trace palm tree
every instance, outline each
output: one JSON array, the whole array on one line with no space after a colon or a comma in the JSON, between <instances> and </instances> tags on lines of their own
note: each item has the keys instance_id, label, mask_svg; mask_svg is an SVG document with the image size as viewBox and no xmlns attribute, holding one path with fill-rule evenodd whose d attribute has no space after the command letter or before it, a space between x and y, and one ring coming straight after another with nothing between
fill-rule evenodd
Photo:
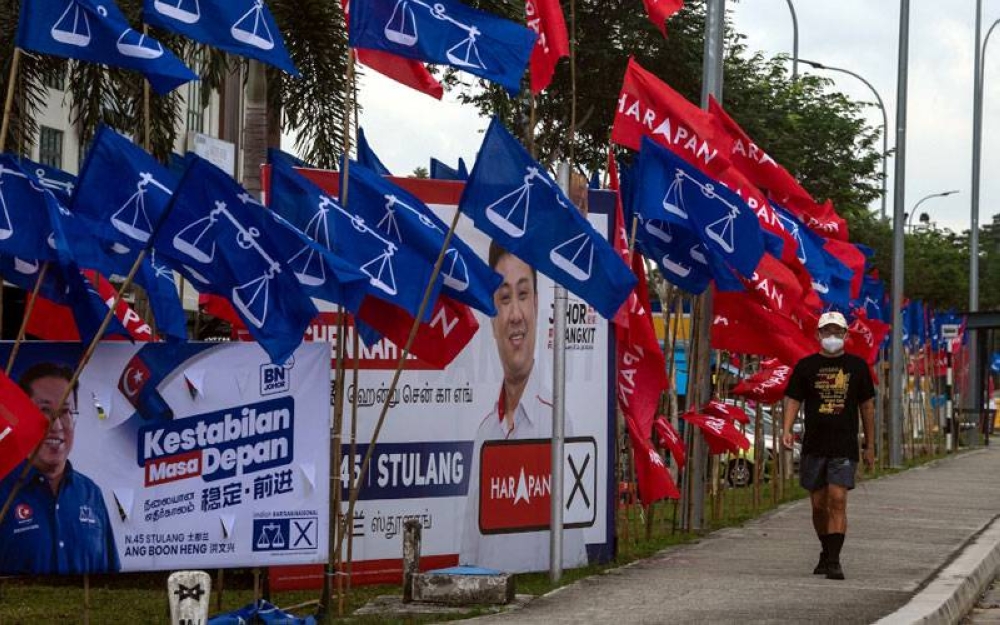
<instances>
[{"instance_id":1,"label":"palm tree","mask_svg":"<svg viewBox=\"0 0 1000 625\"><path fill-rule=\"evenodd\" d=\"M339 3L328 0L269 0L268 5L284 37L286 46L302 77L296 80L275 69L236 57L154 28L150 33L169 47L202 77L201 102L206 105L213 90L220 92L232 72L241 77L245 88L245 132L242 142L247 175L243 180L252 189L259 188L257 163L262 162L266 147L278 145L282 130L295 130L295 148L308 161L322 167L334 166L342 150L345 113L346 32ZM141 74L29 53L21 55L7 148L26 154L38 133L36 119L46 98L45 84L69 71L70 121L77 126L82 143L89 141L101 121L141 141L144 133L143 117L144 89ZM150 150L165 163L177 139L182 100L176 91L161 97L151 95ZM6 93L20 6L19 0L0 0L0 94ZM140 22L142 0L118 0L118 5L134 25Z\"/></svg>"}]
</instances>

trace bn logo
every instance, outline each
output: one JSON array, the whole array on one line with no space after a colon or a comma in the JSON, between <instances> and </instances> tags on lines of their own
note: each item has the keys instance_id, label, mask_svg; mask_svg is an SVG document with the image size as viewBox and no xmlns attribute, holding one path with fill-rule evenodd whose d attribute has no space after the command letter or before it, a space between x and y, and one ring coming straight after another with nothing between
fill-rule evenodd
<instances>
[{"instance_id":1,"label":"bn logo","mask_svg":"<svg viewBox=\"0 0 1000 625\"><path fill-rule=\"evenodd\" d=\"M263 364L260 368L260 395L267 395L288 391L290 388L290 368L271 364Z\"/></svg>"}]
</instances>

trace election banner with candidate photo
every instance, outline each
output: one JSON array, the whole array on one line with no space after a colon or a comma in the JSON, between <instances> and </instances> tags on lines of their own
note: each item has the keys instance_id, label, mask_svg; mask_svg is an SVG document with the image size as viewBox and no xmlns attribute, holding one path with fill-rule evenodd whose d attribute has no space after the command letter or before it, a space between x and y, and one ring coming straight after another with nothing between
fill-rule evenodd
<instances>
[{"instance_id":1,"label":"election banner with candidate photo","mask_svg":"<svg viewBox=\"0 0 1000 625\"><path fill-rule=\"evenodd\" d=\"M345 415L343 459L339 472L343 500L347 502L351 477L357 475L384 401L391 405L349 526L353 535L352 572L356 584L399 580L402 533L405 520L416 519L422 524L421 569L467 564L510 571L527 571L548 569L551 478L553 282L522 263L501 260L493 267L513 288L501 286L496 297L498 315L493 318L474 310L478 330L445 368L411 356L391 397L387 394L401 349L387 340L360 345L358 383L352 381L354 330L349 324L343 337L337 335L337 314L325 313L307 330L307 340L336 342L342 338L345 349L347 402L356 397L358 408L356 448L351 456L349 403ZM609 325L592 306L570 293L566 321L566 433L564 475L564 567L577 567L613 556L613 398L611 394ZM463 186L460 182L389 178L424 203L446 224L451 223ZM520 367L528 376L511 431L497 408L508 369ZM460 326L460 320L441 307L420 332L445 349ZM613 195L591 192L589 220L605 237L609 233ZM456 235L484 261L490 260L490 241L462 216ZM325 191L330 199L313 201L319 208L336 198L337 176L334 172L301 169L301 173ZM318 583L322 572L294 570L296 582L311 574ZM280 571L272 571L272 587L284 587ZM367 207L391 212L392 202ZM453 274L445 280L460 287L463 281ZM528 302L511 312L514 302ZM357 196L351 192L347 211ZM537 297L531 284L537 278Z\"/></svg>"},{"instance_id":2,"label":"election banner with candidate photo","mask_svg":"<svg viewBox=\"0 0 1000 625\"><path fill-rule=\"evenodd\" d=\"M259 345L244 343L133 344L107 343L99 346L62 411L54 410L82 353L80 343L23 343L11 374L52 421L24 485L13 501L12 512L0 524L0 574L73 573L239 567L325 562L327 555L330 395L328 344L303 344L285 366L275 366ZM6 500L20 467L0 482L0 492ZM57 506L49 488L54 475L60 487ZM4 358L10 350L10 343L0 346Z\"/></svg>"}]
</instances>

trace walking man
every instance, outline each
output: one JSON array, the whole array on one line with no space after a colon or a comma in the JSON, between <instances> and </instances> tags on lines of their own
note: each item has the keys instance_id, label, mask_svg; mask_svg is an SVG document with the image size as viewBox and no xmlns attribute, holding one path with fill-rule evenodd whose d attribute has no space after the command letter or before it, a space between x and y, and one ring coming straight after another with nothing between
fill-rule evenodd
<instances>
[{"instance_id":1,"label":"walking man","mask_svg":"<svg viewBox=\"0 0 1000 625\"><path fill-rule=\"evenodd\" d=\"M804 405L805 425L800 464L800 484L810 492L813 526L823 547L814 574L825 574L828 579L843 580L844 576L840 556L847 528L847 492L855 487L855 475L859 458L858 429L859 413L863 424L864 436L862 448L866 465L870 468L874 466L874 385L868 365L862 358L843 352L849 324L840 312L827 312L820 316L817 333L822 348L820 352L804 358L795 365L785 393L783 443L788 449L793 446L792 427L800 408Z\"/></svg>"}]
</instances>

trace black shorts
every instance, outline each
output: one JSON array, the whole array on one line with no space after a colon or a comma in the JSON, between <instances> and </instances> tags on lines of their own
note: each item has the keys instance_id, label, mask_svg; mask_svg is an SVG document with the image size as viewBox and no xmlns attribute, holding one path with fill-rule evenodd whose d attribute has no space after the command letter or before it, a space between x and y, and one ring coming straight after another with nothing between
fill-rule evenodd
<instances>
[{"instance_id":1,"label":"black shorts","mask_svg":"<svg viewBox=\"0 0 1000 625\"><path fill-rule=\"evenodd\" d=\"M802 487L811 492L821 489L830 484L838 485L850 490L855 487L855 476L858 462L842 457L831 457L803 454L800 460L799 470L800 474L800 483Z\"/></svg>"}]
</instances>

